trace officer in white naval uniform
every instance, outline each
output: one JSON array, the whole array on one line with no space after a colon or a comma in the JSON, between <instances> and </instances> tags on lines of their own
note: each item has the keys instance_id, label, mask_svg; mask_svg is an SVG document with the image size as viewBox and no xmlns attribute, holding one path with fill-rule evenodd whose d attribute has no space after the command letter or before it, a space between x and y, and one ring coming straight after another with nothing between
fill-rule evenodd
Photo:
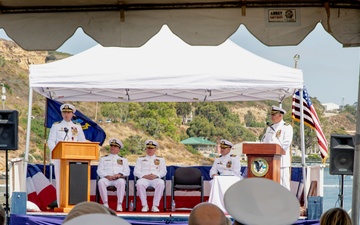
<instances>
[{"instance_id":1,"label":"officer in white naval uniform","mask_svg":"<svg viewBox=\"0 0 360 225\"><path fill-rule=\"evenodd\" d=\"M291 149L290 149L293 137L293 130L292 126L284 122L283 117L286 112L285 110L281 108L276 106L272 106L271 117L273 124L267 127L266 131L262 140L263 143L274 143L278 144L282 147L286 154L281 156L281 170L280 168L281 175L280 184L289 190L290 190L290 179L291 153Z\"/></svg>"},{"instance_id":2,"label":"officer in white naval uniform","mask_svg":"<svg viewBox=\"0 0 360 225\"><path fill-rule=\"evenodd\" d=\"M125 181L124 177L129 176L130 170L127 159L119 156L120 149L124 147L123 143L117 139L112 139L109 141L110 149L110 154L101 158L98 165L97 172L100 178L98 182L98 187L101 198L104 206L109 207L108 202L108 198L107 187L111 185L117 187L117 206L116 211L122 211L122 204L125 192L125 185L126 181Z\"/></svg>"},{"instance_id":3,"label":"officer in white naval uniform","mask_svg":"<svg viewBox=\"0 0 360 225\"><path fill-rule=\"evenodd\" d=\"M158 146L157 142L152 140L148 140L145 142L146 148L146 156L139 157L136 163L134 170L134 176L138 177L136 185L142 205L142 212L147 212L149 209L147 202L146 188L150 186L154 187L155 191L153 200L153 204L151 210L153 212L159 212L159 208L158 208L165 186L164 182L161 178L166 175L167 172L165 160L164 158L156 156L155 153Z\"/></svg>"},{"instance_id":4,"label":"officer in white naval uniform","mask_svg":"<svg viewBox=\"0 0 360 225\"><path fill-rule=\"evenodd\" d=\"M223 139L223 140L220 141L220 149L221 155L215 159L209 173L210 177L213 178L214 176L223 175L230 175L237 176L241 178L240 170L241 168L240 160L238 156L236 155L230 154L231 149L234 145L229 141Z\"/></svg>"},{"instance_id":5,"label":"officer in white naval uniform","mask_svg":"<svg viewBox=\"0 0 360 225\"><path fill-rule=\"evenodd\" d=\"M73 118L76 109L73 105L69 104L64 104L60 106L61 115L62 113L63 120L59 122L55 122L51 127L47 143L50 150L52 152L56 145L60 141L71 141L78 142L86 141L84 133L80 124L73 123L71 119ZM56 184L57 200L59 204L60 188L60 179L59 181L60 173L60 161L56 159L52 160L53 165L54 164Z\"/></svg>"}]
</instances>

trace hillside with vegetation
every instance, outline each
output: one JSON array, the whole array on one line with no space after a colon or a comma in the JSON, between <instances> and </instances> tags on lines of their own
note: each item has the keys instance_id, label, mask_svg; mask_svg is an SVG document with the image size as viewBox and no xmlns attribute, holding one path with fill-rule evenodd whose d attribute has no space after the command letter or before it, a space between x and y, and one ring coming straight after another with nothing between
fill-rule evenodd
<instances>
[{"instance_id":1,"label":"hillside with vegetation","mask_svg":"<svg viewBox=\"0 0 360 225\"><path fill-rule=\"evenodd\" d=\"M144 140L149 139L158 140L160 147L156 153L164 157L169 165L210 165L212 160L204 156L191 147L183 145L179 141L192 137L202 137L214 142L224 138L236 143L243 141L255 141L260 139L266 129L266 121L270 121L269 112L271 105L277 105L277 102L269 101L259 102L234 102L168 103L131 103L93 102L72 102L81 112L98 123L105 131L107 135L106 142L101 148L101 155L105 155L108 150L107 142L111 138L118 138L122 140L125 146L121 151L122 155L126 156L131 164L135 163L137 157L144 154ZM5 108L9 110L17 110L19 114L19 150L9 152L9 159L20 157L24 157L27 123L28 99L29 93L28 66L35 63L40 64L62 59L71 55L57 52L28 52L21 49L13 42L0 39L0 83L4 83L6 90ZM45 145L49 129L44 127L45 115L45 98L34 92L32 108L32 118L29 163L40 163L47 162L48 150ZM346 106L341 112L325 118L324 109L317 99L313 98L312 100L320 118L323 129L328 140L331 134L345 134L355 131L356 111L353 106ZM315 131L305 127L307 154L318 155ZM292 99L288 98L283 101L283 106L287 112L284 119L291 124L291 109ZM294 125L294 146L300 146L299 126L296 121ZM5 163L5 153L0 151L0 171L4 171ZM192 120L187 122L188 115L192 115Z\"/></svg>"}]
</instances>

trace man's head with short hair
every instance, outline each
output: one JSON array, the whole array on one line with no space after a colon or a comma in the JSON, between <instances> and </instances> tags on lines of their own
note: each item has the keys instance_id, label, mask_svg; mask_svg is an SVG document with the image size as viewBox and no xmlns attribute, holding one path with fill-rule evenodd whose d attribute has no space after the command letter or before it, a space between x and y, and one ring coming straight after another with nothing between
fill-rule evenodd
<instances>
[{"instance_id":1,"label":"man's head with short hair","mask_svg":"<svg viewBox=\"0 0 360 225\"><path fill-rule=\"evenodd\" d=\"M63 222L64 223L72 219L82 215L89 214L104 214L116 216L116 212L115 212L111 209L104 206L96 202L89 202L85 201L83 202L77 203L70 211L66 217L65 218Z\"/></svg>"},{"instance_id":2,"label":"man's head with short hair","mask_svg":"<svg viewBox=\"0 0 360 225\"><path fill-rule=\"evenodd\" d=\"M213 204L209 203L199 203L190 213L188 225L227 225L227 219L223 211L217 206Z\"/></svg>"}]
</instances>

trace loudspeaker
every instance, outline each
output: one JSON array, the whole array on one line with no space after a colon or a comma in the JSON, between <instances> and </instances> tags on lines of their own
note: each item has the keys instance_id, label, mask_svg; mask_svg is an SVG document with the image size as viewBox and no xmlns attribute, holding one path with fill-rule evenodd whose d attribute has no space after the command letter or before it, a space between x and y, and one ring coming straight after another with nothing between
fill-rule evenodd
<instances>
[{"instance_id":1,"label":"loudspeaker","mask_svg":"<svg viewBox=\"0 0 360 225\"><path fill-rule=\"evenodd\" d=\"M0 150L17 150L18 148L18 111L14 110L0 110Z\"/></svg>"},{"instance_id":2,"label":"loudspeaker","mask_svg":"<svg viewBox=\"0 0 360 225\"><path fill-rule=\"evenodd\" d=\"M354 153L354 145L353 136L349 135L331 135L330 144L330 164L329 173L332 175L353 175Z\"/></svg>"}]
</instances>

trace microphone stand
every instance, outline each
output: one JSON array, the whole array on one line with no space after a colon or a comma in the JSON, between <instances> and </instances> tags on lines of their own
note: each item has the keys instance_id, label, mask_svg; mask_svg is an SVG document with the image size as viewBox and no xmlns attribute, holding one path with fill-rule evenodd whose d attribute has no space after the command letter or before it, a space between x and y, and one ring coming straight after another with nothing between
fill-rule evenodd
<instances>
[{"instance_id":1,"label":"microphone stand","mask_svg":"<svg viewBox=\"0 0 360 225\"><path fill-rule=\"evenodd\" d=\"M68 133L69 129L66 127L65 126L64 130L66 134L64 137L63 141L65 141L65 140L68 135Z\"/></svg>"}]
</instances>

